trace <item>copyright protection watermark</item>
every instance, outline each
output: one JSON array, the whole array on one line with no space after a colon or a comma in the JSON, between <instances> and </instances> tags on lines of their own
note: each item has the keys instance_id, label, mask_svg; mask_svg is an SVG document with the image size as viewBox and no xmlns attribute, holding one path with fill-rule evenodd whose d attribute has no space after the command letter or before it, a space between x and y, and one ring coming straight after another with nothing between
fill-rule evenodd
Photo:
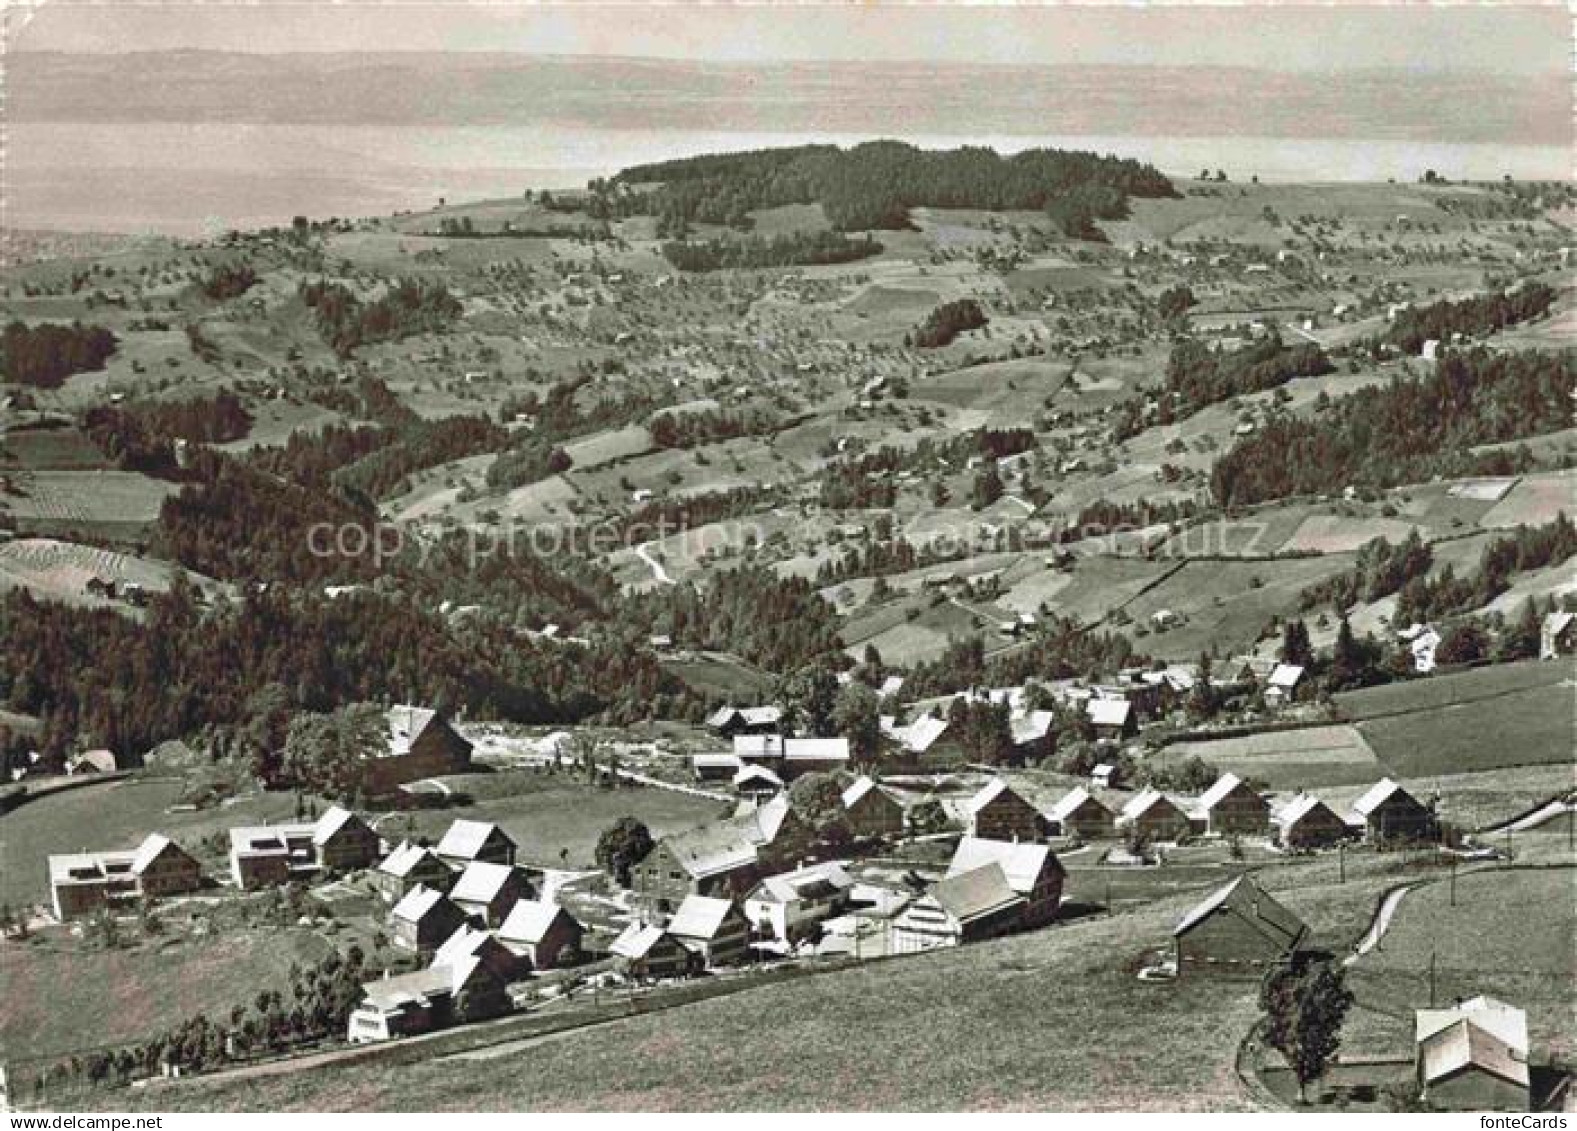
<instances>
[{"instance_id":1,"label":"copyright protection watermark","mask_svg":"<svg viewBox=\"0 0 1577 1131\"><path fill-rule=\"evenodd\" d=\"M425 566L440 546L450 567L475 568L497 556L604 558L626 553L651 562L669 557L691 561L761 547L773 539L817 537L833 545L860 544L872 536L868 525L851 535L849 517L822 513L825 524L818 528L814 511L790 531L770 531L767 522L733 518L694 525L664 517L635 523L613 519L592 522L530 523L512 520L462 526L385 522L316 523L306 530L307 549L316 558L370 562L376 568L411 559ZM1256 520L1223 518L1183 524L1086 523L1080 526L1039 521L1000 522L985 515L917 513L880 541L903 542L922 555L915 568L1008 550L1053 551L1074 556L1143 557L1154 560L1219 559L1249 560L1281 556L1267 538L1268 524Z\"/></svg>"}]
</instances>

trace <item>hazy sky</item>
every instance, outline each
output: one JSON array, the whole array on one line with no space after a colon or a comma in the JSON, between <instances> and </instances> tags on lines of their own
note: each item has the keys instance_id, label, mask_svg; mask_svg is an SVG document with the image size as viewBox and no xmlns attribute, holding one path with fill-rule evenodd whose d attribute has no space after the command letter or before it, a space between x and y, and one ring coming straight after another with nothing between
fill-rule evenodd
<instances>
[{"instance_id":1,"label":"hazy sky","mask_svg":"<svg viewBox=\"0 0 1577 1131\"><path fill-rule=\"evenodd\" d=\"M1316 71L1361 67L1561 72L1571 65L1571 23L1563 4L1295 4L1099 6L828 4L713 5L472 3L460 0L354 2L265 0L255 3L142 3L137 0L44 0L41 8L13 24L13 47L32 50L117 51L194 48L261 52L387 50L496 50L543 54L612 55L731 61L814 60L917 60L1025 64L1168 64L1244 65Z\"/></svg>"}]
</instances>

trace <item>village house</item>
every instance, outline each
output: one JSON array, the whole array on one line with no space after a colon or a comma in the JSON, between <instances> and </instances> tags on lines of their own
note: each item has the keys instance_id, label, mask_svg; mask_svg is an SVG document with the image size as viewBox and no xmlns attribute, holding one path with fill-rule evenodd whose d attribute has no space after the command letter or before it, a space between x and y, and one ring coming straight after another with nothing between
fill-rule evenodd
<instances>
[{"instance_id":1,"label":"village house","mask_svg":"<svg viewBox=\"0 0 1577 1131\"><path fill-rule=\"evenodd\" d=\"M1326 847L1339 843L1349 837L1352 831L1344 820L1318 798L1309 794L1298 794L1273 814L1277 843L1286 848L1307 849Z\"/></svg>"},{"instance_id":2,"label":"village house","mask_svg":"<svg viewBox=\"0 0 1577 1131\"><path fill-rule=\"evenodd\" d=\"M1372 787L1354 803L1347 824L1359 830L1370 843L1381 844L1435 839L1438 831L1434 811L1418 801L1395 781L1386 777Z\"/></svg>"},{"instance_id":3,"label":"village house","mask_svg":"<svg viewBox=\"0 0 1577 1131\"><path fill-rule=\"evenodd\" d=\"M546 900L520 900L513 907L496 933L499 941L516 954L528 961L533 969L540 970L575 964L582 952L584 929L581 923L560 904Z\"/></svg>"},{"instance_id":4,"label":"village house","mask_svg":"<svg viewBox=\"0 0 1577 1131\"><path fill-rule=\"evenodd\" d=\"M692 773L697 781L706 782L730 782L745 766L738 757L730 753L704 752L691 755Z\"/></svg>"},{"instance_id":5,"label":"village house","mask_svg":"<svg viewBox=\"0 0 1577 1131\"><path fill-rule=\"evenodd\" d=\"M1547 613L1541 624L1540 659L1547 660L1572 655L1577 649L1577 613L1561 611Z\"/></svg>"},{"instance_id":6,"label":"village house","mask_svg":"<svg viewBox=\"0 0 1577 1131\"><path fill-rule=\"evenodd\" d=\"M796 738L773 734L737 734L733 739L733 753L742 765L762 765L773 769L785 780L810 772L829 772L846 768L850 760L849 740L842 738Z\"/></svg>"},{"instance_id":7,"label":"village house","mask_svg":"<svg viewBox=\"0 0 1577 1131\"><path fill-rule=\"evenodd\" d=\"M132 850L52 855L46 859L55 919L64 922L89 915L103 908L113 910L130 903L198 891L202 882L201 869L194 857L169 838L156 832L147 836L138 847Z\"/></svg>"},{"instance_id":8,"label":"village house","mask_svg":"<svg viewBox=\"0 0 1577 1131\"><path fill-rule=\"evenodd\" d=\"M629 925L611 944L610 952L616 967L633 980L652 980L685 976L693 970L696 960L690 951L662 928L637 922Z\"/></svg>"},{"instance_id":9,"label":"village house","mask_svg":"<svg viewBox=\"0 0 1577 1131\"><path fill-rule=\"evenodd\" d=\"M1184 839L1193 831L1189 816L1165 795L1151 788L1146 788L1126 802L1119 816L1118 824L1121 829L1136 829L1150 842L1176 842Z\"/></svg>"},{"instance_id":10,"label":"village house","mask_svg":"<svg viewBox=\"0 0 1577 1131\"><path fill-rule=\"evenodd\" d=\"M1186 915L1173 932L1177 966L1180 973L1186 964L1214 964L1228 966L1263 966L1277 961L1298 948L1305 940L1310 930L1296 915L1272 898L1247 874L1219 888Z\"/></svg>"},{"instance_id":11,"label":"village house","mask_svg":"<svg viewBox=\"0 0 1577 1131\"><path fill-rule=\"evenodd\" d=\"M731 784L738 795L742 798L757 802L763 802L783 791L785 782L779 775L766 767L759 765L748 765L740 768L733 777Z\"/></svg>"},{"instance_id":12,"label":"village house","mask_svg":"<svg viewBox=\"0 0 1577 1131\"><path fill-rule=\"evenodd\" d=\"M905 826L905 809L901 802L868 776L861 776L844 791L841 798L845 822L851 834L857 838L889 837L901 835Z\"/></svg>"},{"instance_id":13,"label":"village house","mask_svg":"<svg viewBox=\"0 0 1577 1131\"><path fill-rule=\"evenodd\" d=\"M1056 752L1053 725L1055 717L1052 711L1039 710L1012 715L1009 724L1014 757L1017 763L1033 760L1038 761Z\"/></svg>"},{"instance_id":14,"label":"village house","mask_svg":"<svg viewBox=\"0 0 1577 1131\"><path fill-rule=\"evenodd\" d=\"M509 949L490 932L467 925L461 926L436 949L430 966L457 965L462 958L476 957L503 983L513 982L529 972L529 962Z\"/></svg>"},{"instance_id":15,"label":"village house","mask_svg":"<svg viewBox=\"0 0 1577 1131\"><path fill-rule=\"evenodd\" d=\"M1085 711L1097 738L1113 741L1132 736L1137 730L1131 703L1128 699L1102 696L1093 696L1085 701Z\"/></svg>"},{"instance_id":16,"label":"village house","mask_svg":"<svg viewBox=\"0 0 1577 1131\"><path fill-rule=\"evenodd\" d=\"M854 882L842 867L834 863L822 863L766 877L745 895L744 908L749 925L784 941L796 941L812 930L815 924L837 916L848 907Z\"/></svg>"},{"instance_id":17,"label":"village house","mask_svg":"<svg viewBox=\"0 0 1577 1131\"><path fill-rule=\"evenodd\" d=\"M782 708L770 705L742 708L725 706L712 713L704 722L707 727L722 737L731 738L740 734L766 734L776 731L782 719Z\"/></svg>"},{"instance_id":18,"label":"village house","mask_svg":"<svg viewBox=\"0 0 1577 1131\"><path fill-rule=\"evenodd\" d=\"M446 891L454 875L449 868L430 848L407 841L403 841L372 869L370 877L373 886L387 903L396 903L415 887L421 885Z\"/></svg>"},{"instance_id":19,"label":"village house","mask_svg":"<svg viewBox=\"0 0 1577 1131\"><path fill-rule=\"evenodd\" d=\"M452 868L461 869L474 862L482 862L513 866L516 861L517 845L499 826L486 822L458 819L453 821L439 841L434 851L441 860Z\"/></svg>"},{"instance_id":20,"label":"village house","mask_svg":"<svg viewBox=\"0 0 1577 1131\"><path fill-rule=\"evenodd\" d=\"M962 753L948 720L926 712L907 724L900 725L895 716L883 716L880 721L881 730L890 747L884 751L884 757L895 764L910 767L919 767L923 762L933 764L962 761Z\"/></svg>"},{"instance_id":21,"label":"village house","mask_svg":"<svg viewBox=\"0 0 1577 1131\"><path fill-rule=\"evenodd\" d=\"M1044 834L1045 821L1039 810L1015 791L1001 777L993 779L968 802L969 831L972 836L1001 841L1035 841Z\"/></svg>"},{"instance_id":22,"label":"village house","mask_svg":"<svg viewBox=\"0 0 1577 1131\"><path fill-rule=\"evenodd\" d=\"M1490 997L1479 996L1445 1009L1417 1010L1415 1016L1416 1070L1422 1098L1436 1109L1455 1112L1486 1111L1528 1111L1530 1106L1529 1039L1525 1012Z\"/></svg>"},{"instance_id":23,"label":"village house","mask_svg":"<svg viewBox=\"0 0 1577 1131\"><path fill-rule=\"evenodd\" d=\"M1200 796L1194 808L1194 818L1203 820L1207 834L1222 836L1235 835L1262 835L1269 831L1270 807L1263 797L1235 774L1229 772L1221 775L1213 785Z\"/></svg>"},{"instance_id":24,"label":"village house","mask_svg":"<svg viewBox=\"0 0 1577 1131\"><path fill-rule=\"evenodd\" d=\"M396 904L390 915L391 939L395 945L420 954L431 953L458 928L466 922L466 914L440 891L418 885Z\"/></svg>"},{"instance_id":25,"label":"village house","mask_svg":"<svg viewBox=\"0 0 1577 1131\"><path fill-rule=\"evenodd\" d=\"M991 863L1000 867L1011 890L1024 900L1020 925L1027 928L1044 925L1056 917L1066 876L1065 870L1054 853L1045 844L1015 843L965 836L960 839L946 873L949 877L977 870Z\"/></svg>"},{"instance_id":26,"label":"village house","mask_svg":"<svg viewBox=\"0 0 1577 1131\"><path fill-rule=\"evenodd\" d=\"M917 953L940 947L955 946L1008 934L1017 929L1022 919L1025 901L1009 885L1000 864L990 863L974 870L947 877L932 886L926 893L903 908L892 920L889 932L889 952L896 954Z\"/></svg>"},{"instance_id":27,"label":"village house","mask_svg":"<svg viewBox=\"0 0 1577 1131\"><path fill-rule=\"evenodd\" d=\"M1304 673L1304 667L1283 663L1276 665L1266 680L1262 695L1267 707L1281 708L1297 700Z\"/></svg>"},{"instance_id":28,"label":"village house","mask_svg":"<svg viewBox=\"0 0 1577 1131\"><path fill-rule=\"evenodd\" d=\"M787 795L782 793L736 816L662 838L632 871L632 882L638 901L661 910L672 910L689 894L740 898L761 875L782 869L805 855L813 843L814 831L791 807Z\"/></svg>"},{"instance_id":29,"label":"village house","mask_svg":"<svg viewBox=\"0 0 1577 1131\"><path fill-rule=\"evenodd\" d=\"M231 874L240 890L250 890L323 874L339 874L369 867L376 861L379 848L378 836L359 816L340 806L332 806L314 822L238 827L229 830L229 857Z\"/></svg>"},{"instance_id":30,"label":"village house","mask_svg":"<svg viewBox=\"0 0 1577 1131\"><path fill-rule=\"evenodd\" d=\"M523 872L510 865L476 861L466 866L449 892L449 899L465 914L482 926L492 928L500 924L512 906L521 899L530 899L534 893Z\"/></svg>"},{"instance_id":31,"label":"village house","mask_svg":"<svg viewBox=\"0 0 1577 1131\"><path fill-rule=\"evenodd\" d=\"M481 959L470 955L447 965L436 966L363 984L363 1001L349 1018L347 1036L351 1044L385 1040L441 1029L460 1022L467 1022L501 1015L511 1007L504 984Z\"/></svg>"},{"instance_id":32,"label":"village house","mask_svg":"<svg viewBox=\"0 0 1577 1131\"><path fill-rule=\"evenodd\" d=\"M445 716L439 711L407 705L390 707L387 715L388 745L386 754L368 758L362 768L363 785L368 793L375 796L390 793L400 785L427 778L465 772L470 769L473 746L455 731Z\"/></svg>"},{"instance_id":33,"label":"village house","mask_svg":"<svg viewBox=\"0 0 1577 1131\"><path fill-rule=\"evenodd\" d=\"M666 926L666 932L693 954L704 969L740 964L748 953L750 923L734 901L698 895L689 895L681 902Z\"/></svg>"},{"instance_id":34,"label":"village house","mask_svg":"<svg viewBox=\"0 0 1577 1131\"><path fill-rule=\"evenodd\" d=\"M1069 791L1051 809L1048 819L1059 836L1074 837L1087 841L1115 836L1115 814L1084 787L1080 786Z\"/></svg>"}]
</instances>

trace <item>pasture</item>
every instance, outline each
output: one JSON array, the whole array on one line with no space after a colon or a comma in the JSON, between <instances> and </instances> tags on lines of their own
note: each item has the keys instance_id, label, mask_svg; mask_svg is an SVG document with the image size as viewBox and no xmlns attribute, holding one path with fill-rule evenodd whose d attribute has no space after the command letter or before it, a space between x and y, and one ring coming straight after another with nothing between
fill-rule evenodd
<instances>
[{"instance_id":1,"label":"pasture","mask_svg":"<svg viewBox=\"0 0 1577 1131\"><path fill-rule=\"evenodd\" d=\"M45 1057L109 1045L138 1042L201 1013L219 1021L236 1005L250 1005L263 988L286 990L291 965L312 963L329 953L331 942L314 932L300 929L252 928L244 932L189 937L175 931L160 940L138 942L124 949L96 950L70 940L61 930L28 941L0 943L0 1058Z\"/></svg>"},{"instance_id":2,"label":"pasture","mask_svg":"<svg viewBox=\"0 0 1577 1131\"><path fill-rule=\"evenodd\" d=\"M1375 782L1387 772L1358 729L1352 726L1324 726L1258 733L1244 737L1176 743L1168 746L1148 761L1165 765L1176 764L1196 756L1224 772L1232 772L1249 781L1262 782L1270 790L1295 792L1324 786Z\"/></svg>"},{"instance_id":3,"label":"pasture","mask_svg":"<svg viewBox=\"0 0 1577 1131\"><path fill-rule=\"evenodd\" d=\"M1571 1017L1571 980L1577 965L1577 906L1571 897L1577 874L1570 868L1502 869L1463 873L1456 878L1454 903L1451 882L1445 878L1414 890L1404 897L1381 947L1360 958L1350 971L1351 986L1363 1005L1395 1015L1430 1006L1430 968L1434 968L1434 1003L1443 1005L1461 997L1488 994L1527 1010L1534 1060L1569 1058L1575 1048Z\"/></svg>"},{"instance_id":4,"label":"pasture","mask_svg":"<svg viewBox=\"0 0 1577 1131\"><path fill-rule=\"evenodd\" d=\"M186 783L176 778L135 778L84 786L29 801L0 816L0 901L16 905L48 902L46 857L51 854L136 847L149 832L163 832L198 857L212 873L223 865L216 838L231 826L294 819L295 799L290 793L255 794L214 809L170 811L182 796Z\"/></svg>"},{"instance_id":5,"label":"pasture","mask_svg":"<svg viewBox=\"0 0 1577 1131\"><path fill-rule=\"evenodd\" d=\"M545 769L447 776L438 780L458 794L475 788L477 795L471 803L392 816L379 825L385 836L439 838L454 818L497 822L518 843L521 860L558 866L565 850L570 866L593 866L596 841L604 830L622 816L633 816L646 823L655 838L694 827L721 816L719 802L662 789L630 786L613 789L595 788L575 779L568 771L550 775Z\"/></svg>"},{"instance_id":6,"label":"pasture","mask_svg":"<svg viewBox=\"0 0 1577 1131\"><path fill-rule=\"evenodd\" d=\"M157 519L163 500L178 492L178 485L137 473L113 470L64 470L34 472L20 485L21 493L7 494L3 501L22 533L68 538L75 533L113 541L137 540Z\"/></svg>"}]
</instances>

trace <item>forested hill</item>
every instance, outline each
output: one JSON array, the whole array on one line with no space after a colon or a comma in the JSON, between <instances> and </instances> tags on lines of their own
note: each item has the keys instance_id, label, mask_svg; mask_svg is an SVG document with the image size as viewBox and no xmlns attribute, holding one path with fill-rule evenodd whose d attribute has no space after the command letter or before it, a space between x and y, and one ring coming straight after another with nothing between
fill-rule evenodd
<instances>
[{"instance_id":1,"label":"forested hill","mask_svg":"<svg viewBox=\"0 0 1577 1131\"><path fill-rule=\"evenodd\" d=\"M748 211L790 204L821 203L831 224L839 230L899 229L909 226L908 209L921 206L1002 210L1045 210L1072 235L1088 234L1094 220L1124 217L1129 197L1176 197L1171 181L1149 164L1086 152L1033 149L1005 157L984 146L930 152L902 142L882 140L848 148L815 145L702 156L627 168L608 181L595 181L590 187L595 202L609 213L651 213L670 223L707 222L746 227Z\"/></svg>"}]
</instances>

